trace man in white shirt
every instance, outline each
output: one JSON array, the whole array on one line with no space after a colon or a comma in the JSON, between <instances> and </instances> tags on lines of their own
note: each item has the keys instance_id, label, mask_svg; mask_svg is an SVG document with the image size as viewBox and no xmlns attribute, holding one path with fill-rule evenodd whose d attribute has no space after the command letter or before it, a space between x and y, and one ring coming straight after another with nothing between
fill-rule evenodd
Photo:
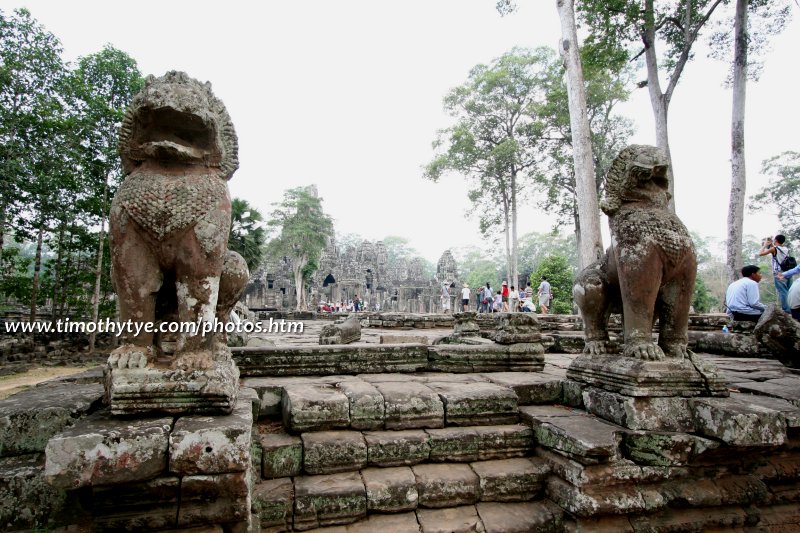
<instances>
[{"instance_id":1,"label":"man in white shirt","mask_svg":"<svg viewBox=\"0 0 800 533\"><path fill-rule=\"evenodd\" d=\"M551 287L545 275L541 277L541 282L538 288L539 308L540 306L541 314L548 314L551 295Z\"/></svg>"},{"instance_id":2,"label":"man in white shirt","mask_svg":"<svg viewBox=\"0 0 800 533\"><path fill-rule=\"evenodd\" d=\"M755 265L746 265L741 271L743 277L729 285L726 294L726 304L729 312L735 321L752 321L757 322L766 307L760 303L760 293L758 285L762 278L759 267Z\"/></svg>"},{"instance_id":3,"label":"man in white shirt","mask_svg":"<svg viewBox=\"0 0 800 533\"><path fill-rule=\"evenodd\" d=\"M467 283L464 283L462 290L462 310L466 312L468 308L470 301L471 292L469 287Z\"/></svg>"}]
</instances>

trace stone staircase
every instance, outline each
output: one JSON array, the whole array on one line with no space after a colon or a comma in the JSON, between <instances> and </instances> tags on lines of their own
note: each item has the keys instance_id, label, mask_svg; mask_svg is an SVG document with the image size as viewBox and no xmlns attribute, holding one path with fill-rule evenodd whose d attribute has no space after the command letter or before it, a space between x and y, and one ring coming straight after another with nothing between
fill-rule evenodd
<instances>
[{"instance_id":1,"label":"stone staircase","mask_svg":"<svg viewBox=\"0 0 800 533\"><path fill-rule=\"evenodd\" d=\"M254 389L261 400L259 418L254 427L252 450L255 484L251 501L262 531L426 531L560 531L564 511L543 495L550 468L546 461L534 455L535 439L530 423L520 423L520 405L561 401L562 387L557 368L546 372L378 374L308 378L243 378L241 386Z\"/></svg>"}]
</instances>

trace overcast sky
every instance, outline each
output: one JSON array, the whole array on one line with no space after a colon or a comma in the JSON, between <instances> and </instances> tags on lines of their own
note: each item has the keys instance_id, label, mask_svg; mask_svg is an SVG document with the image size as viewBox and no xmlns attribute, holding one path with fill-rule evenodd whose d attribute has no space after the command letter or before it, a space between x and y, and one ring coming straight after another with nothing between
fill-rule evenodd
<instances>
[{"instance_id":1,"label":"overcast sky","mask_svg":"<svg viewBox=\"0 0 800 533\"><path fill-rule=\"evenodd\" d=\"M554 1L523 2L519 12L503 18L494 11L495 0L318 1L210 2L192 1L0 1L2 10L24 7L61 40L67 61L97 51L108 42L135 57L143 74L161 75L169 70L183 70L201 81L211 81L215 94L225 102L239 136L240 168L229 184L233 196L244 198L266 214L287 188L315 183L339 233L357 233L373 241L389 235L404 236L426 258L435 262L446 248L482 243L476 223L463 217L469 206L463 177L451 176L436 185L423 180L421 168L434 156L430 145L438 130L452 124L442 109L442 99L449 89L463 83L473 65L489 62L513 47L555 46L561 33ZM670 108L670 137L676 181L676 209L690 230L718 239L725 237L730 181L730 91L721 87L728 66L709 60L701 51L685 71ZM798 59L800 40L798 9L794 9L794 21L774 43L760 82L748 85L746 131L748 194L768 183L759 172L762 160L786 150L799 150ZM635 121L637 131L631 142L654 144L653 122L647 92L638 89L620 111ZM780 230L775 210L745 214L745 233L762 237ZM548 231L553 225L535 201L521 208L521 231Z\"/></svg>"}]
</instances>

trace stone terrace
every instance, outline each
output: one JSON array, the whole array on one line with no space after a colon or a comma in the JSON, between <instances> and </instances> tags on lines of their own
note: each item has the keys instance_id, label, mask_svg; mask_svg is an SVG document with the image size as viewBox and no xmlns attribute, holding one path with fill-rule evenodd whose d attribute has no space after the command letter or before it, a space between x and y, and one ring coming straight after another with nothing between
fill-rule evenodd
<instances>
[{"instance_id":1,"label":"stone terrace","mask_svg":"<svg viewBox=\"0 0 800 533\"><path fill-rule=\"evenodd\" d=\"M438 349L466 347L431 344L453 329L432 327L409 329L367 327L358 345L315 347L321 323L307 322L303 336L269 336L276 346L234 350L243 372L238 407L230 416L157 416L127 420L110 418L102 407L98 371L47 383L0 402L0 529L11 531L72 526L72 530L186 531L202 526L204 531L446 532L611 531L793 531L800 525L800 376L773 360L702 355L717 364L731 391L731 398L684 398L679 430L670 431L626 428L591 415L598 394L565 376L574 354L546 353L543 364L531 353L524 368L496 370L510 349L483 344L479 364L452 364L450 372L435 367ZM393 335L390 347L414 364L392 369L380 352L380 335ZM259 356L264 367L249 372L242 358ZM327 372L325 356L333 353L339 373ZM562 332L548 327L557 320L542 320L542 333Z\"/></svg>"}]
</instances>

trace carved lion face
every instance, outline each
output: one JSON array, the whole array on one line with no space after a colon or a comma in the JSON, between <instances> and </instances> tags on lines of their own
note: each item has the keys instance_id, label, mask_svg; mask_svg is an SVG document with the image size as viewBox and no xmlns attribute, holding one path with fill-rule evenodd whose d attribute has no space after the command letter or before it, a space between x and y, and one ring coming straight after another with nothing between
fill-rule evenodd
<instances>
[{"instance_id":1,"label":"carved lion face","mask_svg":"<svg viewBox=\"0 0 800 533\"><path fill-rule=\"evenodd\" d=\"M124 118L120 131L119 152L127 175L145 160L203 166L218 170L222 178L229 179L238 166L238 143L232 123L223 103L212 94L210 83L203 84L182 72L170 71L161 78L148 77L145 88L135 96Z\"/></svg>"},{"instance_id":2,"label":"carved lion face","mask_svg":"<svg viewBox=\"0 0 800 533\"><path fill-rule=\"evenodd\" d=\"M642 145L631 145L622 150L612 163L606 176L605 197L601 202L601 209L609 216L613 216L622 205L629 202L648 203L665 209L670 197L669 192L668 164L666 156L662 150L654 146Z\"/></svg>"}]
</instances>

